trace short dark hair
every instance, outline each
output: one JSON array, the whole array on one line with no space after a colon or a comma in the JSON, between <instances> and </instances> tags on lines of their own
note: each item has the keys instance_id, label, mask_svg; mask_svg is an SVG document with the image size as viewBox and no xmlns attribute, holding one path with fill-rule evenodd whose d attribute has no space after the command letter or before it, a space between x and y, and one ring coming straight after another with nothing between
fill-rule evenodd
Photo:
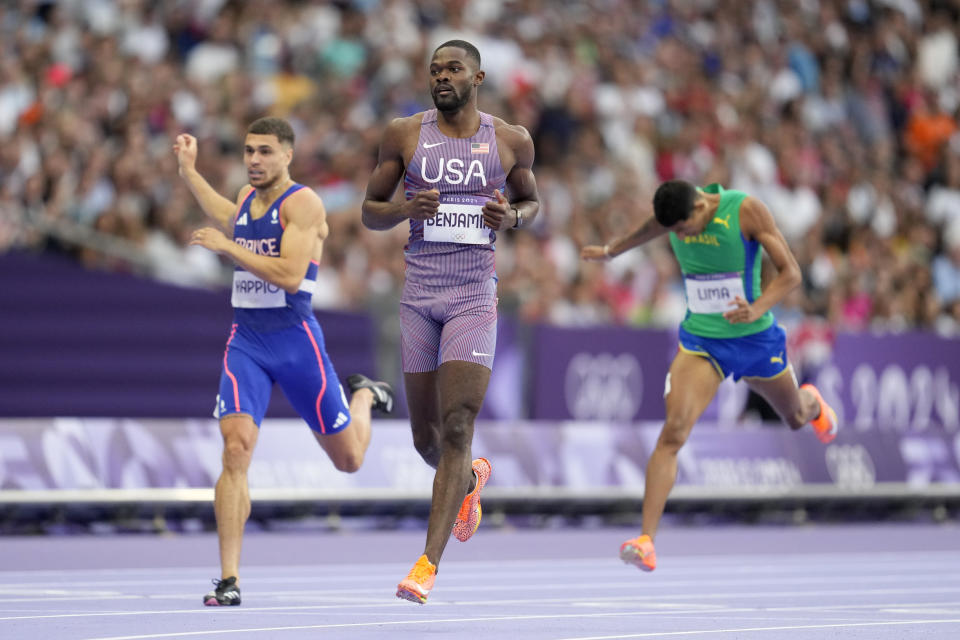
<instances>
[{"instance_id":1,"label":"short dark hair","mask_svg":"<svg viewBox=\"0 0 960 640\"><path fill-rule=\"evenodd\" d=\"M454 47L462 49L467 53L468 57L472 58L476 62L478 69L481 65L481 57L477 48L472 44L464 40L455 39L444 42L433 51L434 55L441 49L447 47Z\"/></svg>"},{"instance_id":2,"label":"short dark hair","mask_svg":"<svg viewBox=\"0 0 960 640\"><path fill-rule=\"evenodd\" d=\"M295 137L293 129L289 123L284 119L273 117L265 117L256 120L250 124L247 130L247 134L264 135L275 135L280 143L286 143L293 147Z\"/></svg>"},{"instance_id":3,"label":"short dark hair","mask_svg":"<svg viewBox=\"0 0 960 640\"><path fill-rule=\"evenodd\" d=\"M658 222L665 227L670 227L677 223L688 218L692 212L697 196L697 190L694 185L684 180L671 180L663 183L657 188L653 200L654 214Z\"/></svg>"}]
</instances>

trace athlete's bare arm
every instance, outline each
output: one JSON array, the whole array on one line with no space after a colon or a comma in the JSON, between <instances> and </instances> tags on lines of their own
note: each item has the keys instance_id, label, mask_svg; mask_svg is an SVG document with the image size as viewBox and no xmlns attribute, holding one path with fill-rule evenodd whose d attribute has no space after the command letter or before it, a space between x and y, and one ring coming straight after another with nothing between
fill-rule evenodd
<instances>
[{"instance_id":1,"label":"athlete's bare arm","mask_svg":"<svg viewBox=\"0 0 960 640\"><path fill-rule=\"evenodd\" d=\"M412 155L412 149L418 138L422 115L419 114L411 117L394 119L387 127L379 150L378 163L371 176L362 208L362 222L368 228L374 230L383 230L391 228L409 218L417 220L426 220L436 215L439 205L439 190L420 191L411 199L394 200L393 195L405 172L406 163Z\"/></svg>"},{"instance_id":2,"label":"athlete's bare arm","mask_svg":"<svg viewBox=\"0 0 960 640\"><path fill-rule=\"evenodd\" d=\"M188 134L179 134L176 139L173 150L177 157L179 168L179 174L185 181L206 215L210 217L222 231L227 233L231 232L234 218L238 207L244 197L249 194L249 184L241 190L236 202L232 202L218 193L195 168L198 146L196 138Z\"/></svg>"},{"instance_id":3,"label":"athlete's bare arm","mask_svg":"<svg viewBox=\"0 0 960 640\"><path fill-rule=\"evenodd\" d=\"M800 284L802 279L800 268L786 241L776 224L768 208L759 199L749 196L742 202L740 209L740 229L745 238L758 241L767 253L777 270L777 275L771 279L758 298L751 303L739 297L735 299L737 307L723 314L731 323L748 323L756 320L778 303L792 290Z\"/></svg>"},{"instance_id":4,"label":"athlete's bare arm","mask_svg":"<svg viewBox=\"0 0 960 640\"><path fill-rule=\"evenodd\" d=\"M511 125L500 119L494 119L501 165L506 173L506 194L495 192L495 199L487 202L482 209L485 225L495 230L499 230L516 226L518 214L522 221L521 226L527 226L534 220L539 210L539 197L536 182L532 169L535 153L532 138L524 127L517 125Z\"/></svg>"},{"instance_id":5,"label":"athlete's bare arm","mask_svg":"<svg viewBox=\"0 0 960 640\"><path fill-rule=\"evenodd\" d=\"M326 227L325 212L319 196L310 189L301 189L288 197L284 202L282 209L284 225L280 248L280 256L267 256L257 254L228 239L221 231L208 227L193 232L191 244L200 245L230 258L244 269L292 294L296 293L306 274L310 261L313 257L320 233L320 227Z\"/></svg>"},{"instance_id":6,"label":"athlete's bare arm","mask_svg":"<svg viewBox=\"0 0 960 640\"><path fill-rule=\"evenodd\" d=\"M316 246L313 253L313 259L318 262L321 260L325 241L329 234L329 226L326 220L325 208L324 210L323 215L323 221L318 225L317 232L317 239ZM323 206L321 202L321 207Z\"/></svg>"},{"instance_id":7,"label":"athlete's bare arm","mask_svg":"<svg viewBox=\"0 0 960 640\"><path fill-rule=\"evenodd\" d=\"M651 212L636 228L624 236L613 239L605 245L587 245L581 249L581 258L590 261L601 261L608 260L633 248L643 244L666 233L668 229L660 224Z\"/></svg>"}]
</instances>

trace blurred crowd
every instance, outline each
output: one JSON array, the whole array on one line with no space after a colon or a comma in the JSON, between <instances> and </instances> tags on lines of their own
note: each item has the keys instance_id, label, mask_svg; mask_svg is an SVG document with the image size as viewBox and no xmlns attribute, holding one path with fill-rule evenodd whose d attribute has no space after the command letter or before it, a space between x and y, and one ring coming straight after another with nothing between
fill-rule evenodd
<instances>
[{"instance_id":1,"label":"blurred crowd","mask_svg":"<svg viewBox=\"0 0 960 640\"><path fill-rule=\"evenodd\" d=\"M90 229L133 248L154 277L186 286L219 286L230 275L226 264L208 251L186 245L190 232L204 223L202 214L177 175L171 140L182 131L200 139L199 169L220 192L233 199L246 180L240 153L246 124L264 114L288 118L298 134L291 175L323 196L331 228L315 303L330 309L393 309L403 275L404 224L387 233L363 230L359 211L383 128L392 119L431 107L426 69L433 47L453 37L477 44L487 76L479 91L481 109L526 127L534 137L542 214L529 231L501 233L496 246L502 312L526 321L573 325L606 323L672 327L685 310L675 262L663 240L604 264L580 262L579 247L624 233L650 211L651 194L660 180L675 178L742 189L766 201L803 268L804 284L778 310L782 322L817 341L834 330L922 328L960 334L960 59L960 4L951 0L355 0L327 1L227 0L18 0L0 7L0 252L16 245L68 252L92 267L133 270L129 261L95 243L73 245L69 230Z\"/></svg>"}]
</instances>

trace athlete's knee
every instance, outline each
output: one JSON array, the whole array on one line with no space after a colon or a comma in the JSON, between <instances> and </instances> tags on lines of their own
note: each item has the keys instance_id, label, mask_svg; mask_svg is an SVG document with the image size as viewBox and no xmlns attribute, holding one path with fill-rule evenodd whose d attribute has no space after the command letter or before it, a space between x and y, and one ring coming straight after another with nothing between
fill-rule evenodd
<instances>
[{"instance_id":1,"label":"athlete's knee","mask_svg":"<svg viewBox=\"0 0 960 640\"><path fill-rule=\"evenodd\" d=\"M245 472L249 466L258 435L257 427L249 416L238 414L222 417L220 425L223 442L223 466L225 471L234 472Z\"/></svg>"},{"instance_id":2,"label":"athlete's knee","mask_svg":"<svg viewBox=\"0 0 960 640\"><path fill-rule=\"evenodd\" d=\"M246 471L250 464L252 457L254 443L236 434L231 435L225 435L224 439L223 458L223 466L225 470L234 472L241 471Z\"/></svg>"},{"instance_id":3,"label":"athlete's knee","mask_svg":"<svg viewBox=\"0 0 960 640\"><path fill-rule=\"evenodd\" d=\"M658 448L664 449L676 453L685 443L693 426L691 420L685 416L670 416L668 415L660 434L657 444Z\"/></svg>"},{"instance_id":4,"label":"athlete's knee","mask_svg":"<svg viewBox=\"0 0 960 640\"><path fill-rule=\"evenodd\" d=\"M359 470L362 464L364 457L363 452L353 451L345 451L332 456L331 459L336 469L339 471L347 473L353 473Z\"/></svg>"},{"instance_id":5,"label":"athlete's knee","mask_svg":"<svg viewBox=\"0 0 960 640\"><path fill-rule=\"evenodd\" d=\"M413 428L413 440L414 446L419 455L429 464L435 467L438 464L440 455L439 428L434 425L427 425L425 428Z\"/></svg>"},{"instance_id":6,"label":"athlete's knee","mask_svg":"<svg viewBox=\"0 0 960 640\"><path fill-rule=\"evenodd\" d=\"M444 417L444 422L442 438L442 444L444 448L467 449L471 445L473 433L473 426L477 411L470 407L464 406L448 412Z\"/></svg>"}]
</instances>

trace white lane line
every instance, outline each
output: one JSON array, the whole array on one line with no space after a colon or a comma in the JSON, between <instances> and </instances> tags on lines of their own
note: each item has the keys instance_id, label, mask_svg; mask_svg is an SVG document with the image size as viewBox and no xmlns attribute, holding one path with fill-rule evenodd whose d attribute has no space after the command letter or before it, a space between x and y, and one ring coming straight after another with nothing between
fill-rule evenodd
<instances>
[{"instance_id":1,"label":"white lane line","mask_svg":"<svg viewBox=\"0 0 960 640\"><path fill-rule=\"evenodd\" d=\"M138 600L147 599L149 596L135 595L118 595L105 596L101 595L89 596L78 595L72 596L63 596L36 598L0 598L0 603L12 603L27 602L36 603L84 601L103 601L126 600Z\"/></svg>"},{"instance_id":2,"label":"white lane line","mask_svg":"<svg viewBox=\"0 0 960 640\"><path fill-rule=\"evenodd\" d=\"M944 605L953 605L954 601L905 603L884 603L837 605L820 604L805 606L773 607L730 607L720 604L699 604L671 602L646 602L639 605L633 596L606 598L593 598L589 600L553 599L532 599L485 601L441 601L431 602L431 609L451 606L470 607L485 605L500 607L507 605L523 606L555 604L559 606L602 607L623 603L632 605L636 610L599 613L573 613L568 615L573 617L607 615L653 615L660 614L668 617L679 614L708 614L712 616L736 612L774 612L795 613L814 611L826 614L858 613L862 610L867 614L908 612L917 615L924 613L955 615L960 610L935 608ZM230 610L232 615L309 613L332 610L377 608L390 610L409 607L401 601L380 598L363 603L351 603L339 602L321 605L303 605L244 607ZM158 615L209 615L211 609L199 606L188 609L123 611L77 612L56 614L24 615L0 617L0 621L44 619L111 617Z\"/></svg>"},{"instance_id":3,"label":"white lane line","mask_svg":"<svg viewBox=\"0 0 960 640\"><path fill-rule=\"evenodd\" d=\"M862 584L865 580L873 584L892 583L904 585L916 582L923 584L935 582L945 588L960 587L960 575L951 569L951 573L934 578L928 574L905 573L868 576L825 574L800 577L772 576L763 579L722 577L691 580L661 579L657 576L647 579L617 571L617 579L605 579L605 574L595 577L603 590L635 589L647 584L661 590L694 588L698 591L713 587L722 587L722 597L732 597L740 594L732 589L739 587L759 587L763 585L798 587L809 585L819 586L824 584L841 585L845 583ZM107 599L122 591L97 589L90 591L81 590L80 584L68 589L17 589L0 587L0 602L53 601L59 596L70 594L88 599L100 596ZM330 595L367 594L373 589L379 589L379 582L389 580L381 576L375 585L340 587L333 589L302 588L295 590L256 590L259 597L285 597L295 593L305 597ZM502 592L505 588L500 584L484 584L474 576L450 575L451 580L443 584L444 590L450 592ZM523 583L515 582L508 585L511 592L569 590L569 580L557 580L545 582L528 581ZM154 597L181 597L182 593L167 594L155 593L160 582L89 583L90 586L134 587L152 584ZM289 581L253 579L249 581L257 586L278 583L289 584ZM180 586L184 581L165 582L165 586Z\"/></svg>"},{"instance_id":4,"label":"white lane line","mask_svg":"<svg viewBox=\"0 0 960 640\"><path fill-rule=\"evenodd\" d=\"M230 633L257 633L314 629L340 629L427 624L431 625L451 623L511 621L571 618L586 618L619 617L644 614L628 613L610 613L606 614L580 614L498 616L465 618L402 620L335 624L305 625L260 628L222 629L202 631L150 634L130 636L117 636L93 638L88 640L142 640L153 638L212 635Z\"/></svg>"},{"instance_id":5,"label":"white lane line","mask_svg":"<svg viewBox=\"0 0 960 640\"><path fill-rule=\"evenodd\" d=\"M925 568L912 565L909 571L900 572L888 570L880 572L862 571L862 566L844 571L835 566L829 566L825 575L823 567L814 567L808 575L785 573L782 567L757 569L733 568L726 570L706 565L694 571L676 570L672 567L661 574L638 579L619 563L594 574L605 588L636 588L648 583L660 590L673 588L721 586L726 590L740 586L748 587L766 584L799 586L805 584L860 582L876 584L886 582L905 584L918 582L945 585L960 584L960 575L952 569L960 563L960 557L956 563L941 561L935 567ZM149 586L154 593L164 587L185 587L190 584L208 584L205 577L197 576L185 578L57 581L57 587L73 592L90 589L99 593ZM511 585L516 590L529 589L536 590L565 588L567 573L542 571L522 572L517 573L526 583ZM25 596L45 594L53 595L56 590L48 588L49 583L5 583L0 579L0 601L22 602ZM297 585L324 586L330 567L314 576L286 578L273 575L260 577L247 572L248 582L260 586ZM470 571L461 566L448 568L444 588L484 590L484 573ZM374 581L391 580L395 576L376 573L368 575L351 575L340 581L340 593L349 585L347 592L363 591L362 586ZM723 578L712 579L707 576L718 574L722 572Z\"/></svg>"},{"instance_id":6,"label":"white lane line","mask_svg":"<svg viewBox=\"0 0 960 640\"><path fill-rule=\"evenodd\" d=\"M116 611L66 613L62 614L49 614L33 616L16 616L0 617L0 621L11 620L70 618L131 616L154 615L174 615L191 614L210 615L211 608L199 606L195 608L187 609L163 610ZM331 609L337 610L349 608L361 608L390 606L392 608L405 605L399 601L386 603L382 601L368 604L342 604L285 606L267 607L252 607L246 606L231 609L232 615L273 613L271 612L283 613L299 611L321 611Z\"/></svg>"},{"instance_id":7,"label":"white lane line","mask_svg":"<svg viewBox=\"0 0 960 640\"><path fill-rule=\"evenodd\" d=\"M774 563L777 570L806 568L821 560L829 562L830 566L858 566L889 562L895 564L902 563L905 557L912 562L942 563L945 558L960 558L960 552L953 550L935 551L904 551L785 553L727 554L720 556L683 554L671 556L672 563L679 568L699 567L705 565L742 565L762 567L770 567ZM339 562L304 565L250 566L245 570L249 573L260 571L268 571L272 573L279 571L297 574L349 567L351 571L409 569L405 562L349 563ZM146 568L114 568L110 569L57 569L0 571L0 581L6 576L54 576L58 578L74 573L108 576L116 574L142 574ZM541 568L545 566L596 567L597 563L609 562L616 558L616 553L576 558L551 558L510 560L511 566ZM167 567L148 568L153 573L190 573L206 570L203 566ZM490 569L490 563L482 561L456 560L447 563L479 570Z\"/></svg>"},{"instance_id":8,"label":"white lane line","mask_svg":"<svg viewBox=\"0 0 960 640\"><path fill-rule=\"evenodd\" d=\"M862 589L855 585L848 589L821 589L781 591L768 589L759 591L741 591L721 593L703 593L692 591L652 595L643 595L645 599L654 601L675 600L720 600L750 598L799 598L854 597L861 601L867 596L915 594L943 594L960 592L960 587L919 587ZM334 597L341 601L347 595L368 596L373 592L382 592L379 588L355 589L322 591L306 590L258 592L257 597L262 600L295 598L300 601L314 599L329 600ZM0 604L21 602L96 601L129 600L135 599L152 600L193 599L196 593L184 594L130 595L104 596L84 596L32 598L0 598ZM551 590L569 590L569 585L509 585L509 587L485 585L459 586L444 585L444 593L466 592L475 593L531 590L541 592ZM637 582L605 584L604 588L620 590L639 588ZM479 605L495 603L511 603L530 600L505 599L500 601L480 600L470 600L470 604ZM462 605L467 601L459 601Z\"/></svg>"},{"instance_id":9,"label":"white lane line","mask_svg":"<svg viewBox=\"0 0 960 640\"><path fill-rule=\"evenodd\" d=\"M823 580L826 572L830 579L868 580L928 580L932 574L944 579L960 579L954 568L960 561L959 555L955 564L944 558L925 564L899 562L890 568L873 563L841 567L836 564L802 566L803 572L790 573L784 566L746 566L721 568L715 563L704 562L696 567L677 567L673 565L651 577L650 581L656 580L658 585L686 586L690 584L704 584L702 577L721 570L724 577L714 582L729 584L731 579L743 582L754 581L753 575L760 577L769 576L778 580L807 581ZM208 582L206 574L194 570L177 577L155 577L145 578L141 569L137 578L119 576L113 579L103 576L98 579L84 579L80 576L58 578L56 584L61 587L73 589L95 587L117 588L123 586L196 584L197 580ZM309 575L284 576L274 569L264 576L255 567L245 569L244 574L248 581L260 584L308 584L327 580L336 569L334 564L317 568ZM541 578L551 581L578 572L574 567L558 567L525 569L511 562L511 571L528 579ZM492 575L503 576L502 568L480 570L465 563L449 562L446 574L454 579L474 580ZM591 574L605 577L622 578L626 575L641 575L618 561L607 558L594 565ZM348 575L337 578L339 582L359 583L395 575L385 569L378 571L353 571ZM11 582L0 579L0 595L21 589L38 590L45 588L49 581L25 581Z\"/></svg>"},{"instance_id":10,"label":"white lane line","mask_svg":"<svg viewBox=\"0 0 960 640\"><path fill-rule=\"evenodd\" d=\"M648 601L690 600L718 600L750 598L797 598L854 597L860 601L868 596L932 594L959 593L959 587L921 587L864 589L858 588L844 589L820 589L805 591L775 591L769 590L745 592L712 593L684 592L643 596ZM0 603L29 602L87 601L142 600L176 600L193 599L196 594L183 594L92 596L53 597L43 598L0 598ZM256 595L260 600L296 598L301 601L315 599L344 601L344 595L370 596L372 589L348 589L350 590L316 591L261 592ZM535 602L537 599L503 599L499 600L458 600L450 603L473 606L511 604L523 602ZM444 585L444 592L504 592L504 587L476 586L452 587ZM605 587L636 587L638 583L627 583L620 585L605 585ZM558 602L579 602L564 598L552 599ZM507 591L522 590L515 585L511 585ZM538 591L546 591L545 585L539 585ZM614 596L615 601L628 596Z\"/></svg>"},{"instance_id":11,"label":"white lane line","mask_svg":"<svg viewBox=\"0 0 960 640\"><path fill-rule=\"evenodd\" d=\"M955 606L938 608L926 606L915 606L911 607L883 608L877 610L882 613L917 615L927 614L936 615L960 615L960 608Z\"/></svg>"},{"instance_id":12,"label":"white lane line","mask_svg":"<svg viewBox=\"0 0 960 640\"><path fill-rule=\"evenodd\" d=\"M8 589L10 590L0 588L0 596L6 595L27 596L64 596L76 593L75 589ZM93 596L112 596L121 595L121 591L111 590L93 590L89 591L83 591L84 595Z\"/></svg>"},{"instance_id":13,"label":"white lane line","mask_svg":"<svg viewBox=\"0 0 960 640\"><path fill-rule=\"evenodd\" d=\"M397 600L381 599L364 604L348 604L338 603L323 605L312 605L261 607L243 607L230 612L236 615L244 614L283 613L302 611L315 611L368 608L373 607L395 609L399 607L408 608L406 604ZM108 617L125 616L195 614L209 615L210 609L197 606L198 608L170 610L117 611L103 612L82 612L62 614L48 614L32 616L18 616L0 617L0 621L9 620L45 619L54 618ZM681 603L647 606L651 611L617 612L614 615L642 614L668 612L674 613L679 609L683 609L687 612L722 612L731 610L721 605L694 605ZM568 599L547 601L541 600L501 601L493 604L500 606L507 603L532 604L546 604L555 603L566 607L574 603ZM479 603L449 602L431 602L434 607L443 606L473 606ZM623 597L615 600L625 602L636 601L634 597ZM598 615L590 612L582 615ZM818 611L823 607L816 607Z\"/></svg>"},{"instance_id":14,"label":"white lane line","mask_svg":"<svg viewBox=\"0 0 960 640\"><path fill-rule=\"evenodd\" d=\"M575 617L609 617L616 614L604 614L592 616L552 615L508 616L494 617L438 619L428 620L404 620L354 623L232 629L223 629L200 631L101 637L88 640L143 640L157 638L215 635L239 633L258 633L315 629L339 629L409 625L431 625L453 623L461 624L465 622L486 622L570 618ZM571 637L563 640L611 640L633 638L669 637L689 635L816 629L890 626L920 625L960 623L960 618L936 620L911 620L882 622L780 626L745 628L642 633L637 634L579 637Z\"/></svg>"},{"instance_id":15,"label":"white lane line","mask_svg":"<svg viewBox=\"0 0 960 640\"><path fill-rule=\"evenodd\" d=\"M815 629L896 626L938 624L960 623L960 618L954 619L928 620L912 620L881 622L875 622L782 626L725 629L715 629L665 632L652 632L633 634L569 637L561 640L618 640L634 638L659 638L716 634L726 634L752 632L783 631ZM136 636L146 638L151 636Z\"/></svg>"}]
</instances>

